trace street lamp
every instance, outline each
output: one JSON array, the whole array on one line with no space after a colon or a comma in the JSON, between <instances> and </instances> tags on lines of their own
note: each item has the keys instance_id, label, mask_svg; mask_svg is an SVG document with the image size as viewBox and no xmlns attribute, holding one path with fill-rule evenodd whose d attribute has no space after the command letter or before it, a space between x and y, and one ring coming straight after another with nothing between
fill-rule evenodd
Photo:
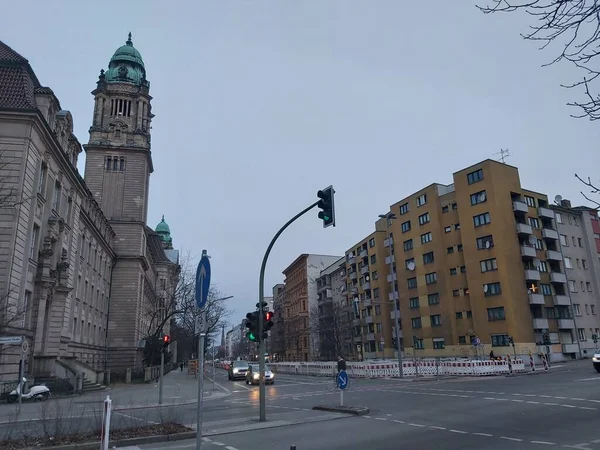
<instances>
[{"instance_id":1,"label":"street lamp","mask_svg":"<svg viewBox=\"0 0 600 450\"><path fill-rule=\"evenodd\" d=\"M390 229L391 221L397 218L394 212L390 212L379 216L379 218L386 219L386 228L388 240L389 255L390 292L395 292L394 286L394 261L392 249L392 237ZM398 308L396 308L396 302L395 298L392 298L394 310L396 340L397 342L397 355L399 370L399 378L403 380L403 372L401 344L401 335L399 323L399 299L398 302Z\"/></svg>"}]
</instances>

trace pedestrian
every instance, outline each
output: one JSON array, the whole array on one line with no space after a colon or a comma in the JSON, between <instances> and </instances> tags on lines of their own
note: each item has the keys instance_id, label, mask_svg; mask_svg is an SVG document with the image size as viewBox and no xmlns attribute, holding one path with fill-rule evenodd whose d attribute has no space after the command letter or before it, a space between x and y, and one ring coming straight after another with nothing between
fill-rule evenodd
<instances>
[{"instance_id":1,"label":"pedestrian","mask_svg":"<svg viewBox=\"0 0 600 450\"><path fill-rule=\"evenodd\" d=\"M339 373L342 371L346 371L347 365L346 367L346 362L342 356L338 356L337 368L336 381L336 387L339 387L338 384Z\"/></svg>"},{"instance_id":2,"label":"pedestrian","mask_svg":"<svg viewBox=\"0 0 600 450\"><path fill-rule=\"evenodd\" d=\"M182 361L180 364L180 369L182 373L183 371L183 369L184 365Z\"/></svg>"},{"instance_id":3,"label":"pedestrian","mask_svg":"<svg viewBox=\"0 0 600 450\"><path fill-rule=\"evenodd\" d=\"M491 350L489 356L491 361L495 360L495 356L493 350Z\"/></svg>"}]
</instances>

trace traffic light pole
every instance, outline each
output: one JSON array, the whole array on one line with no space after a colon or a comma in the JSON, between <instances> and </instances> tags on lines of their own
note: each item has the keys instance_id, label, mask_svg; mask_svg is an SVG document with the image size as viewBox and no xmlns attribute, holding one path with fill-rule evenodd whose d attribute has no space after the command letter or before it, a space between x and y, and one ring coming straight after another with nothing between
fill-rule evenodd
<instances>
[{"instance_id":1,"label":"traffic light pole","mask_svg":"<svg viewBox=\"0 0 600 450\"><path fill-rule=\"evenodd\" d=\"M264 278L268 257L275 243L281 234L295 221L303 215L318 205L318 201L303 210L288 221L275 235L271 241L266 251L262 262L259 279L259 321L258 326L259 348L259 421L263 422L266 421L266 403L265 376L265 357L266 343L263 337L264 321L264 315L263 304L265 296L264 289Z\"/></svg>"},{"instance_id":2,"label":"traffic light pole","mask_svg":"<svg viewBox=\"0 0 600 450\"><path fill-rule=\"evenodd\" d=\"M161 350L160 377L159 382L159 405L162 405L163 395L163 388L164 368L164 354L165 350L163 347Z\"/></svg>"},{"instance_id":3,"label":"traffic light pole","mask_svg":"<svg viewBox=\"0 0 600 450\"><path fill-rule=\"evenodd\" d=\"M199 330L198 345L198 363L197 367L198 385L197 401L198 405L197 421L196 426L197 426L196 441L196 449L200 450L202 445L202 408L204 388L204 345L206 333L206 310L204 307L201 312L201 326Z\"/></svg>"}]
</instances>

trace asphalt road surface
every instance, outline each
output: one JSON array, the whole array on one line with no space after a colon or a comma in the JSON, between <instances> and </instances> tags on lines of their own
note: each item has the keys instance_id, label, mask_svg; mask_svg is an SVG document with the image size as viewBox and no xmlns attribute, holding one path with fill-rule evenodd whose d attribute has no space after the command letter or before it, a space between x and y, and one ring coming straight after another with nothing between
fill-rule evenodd
<instances>
[{"instance_id":1,"label":"asphalt road surface","mask_svg":"<svg viewBox=\"0 0 600 450\"><path fill-rule=\"evenodd\" d=\"M203 448L234 450L272 449L287 450L294 444L298 450L354 450L359 449L388 450L426 448L455 449L523 449L556 448L600 449L600 377L588 360L553 367L549 372L511 377L466 378L423 382L392 380L351 380L345 395L345 404L369 406L371 413L361 418L332 414L328 416L311 408L319 404L337 404L340 393L334 389L333 380L312 377L277 375L275 385L267 387L267 420L272 423L287 422L293 425L229 433L226 426L217 423L246 424L249 419L258 415L258 387L227 381L225 372L220 373L218 382L231 389L231 396L207 404L204 414L205 421L216 425L202 428L205 438ZM195 440L139 446L140 450L158 449L195 448Z\"/></svg>"}]
</instances>

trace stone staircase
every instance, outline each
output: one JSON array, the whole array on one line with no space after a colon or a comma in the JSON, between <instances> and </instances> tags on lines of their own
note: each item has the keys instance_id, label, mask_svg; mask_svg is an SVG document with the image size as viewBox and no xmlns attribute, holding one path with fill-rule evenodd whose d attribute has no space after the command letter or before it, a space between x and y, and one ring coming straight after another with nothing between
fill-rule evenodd
<instances>
[{"instance_id":1,"label":"stone staircase","mask_svg":"<svg viewBox=\"0 0 600 450\"><path fill-rule=\"evenodd\" d=\"M83 382L83 392L85 393L101 391L106 389L106 386L95 383L93 383L86 378L85 378Z\"/></svg>"}]
</instances>

